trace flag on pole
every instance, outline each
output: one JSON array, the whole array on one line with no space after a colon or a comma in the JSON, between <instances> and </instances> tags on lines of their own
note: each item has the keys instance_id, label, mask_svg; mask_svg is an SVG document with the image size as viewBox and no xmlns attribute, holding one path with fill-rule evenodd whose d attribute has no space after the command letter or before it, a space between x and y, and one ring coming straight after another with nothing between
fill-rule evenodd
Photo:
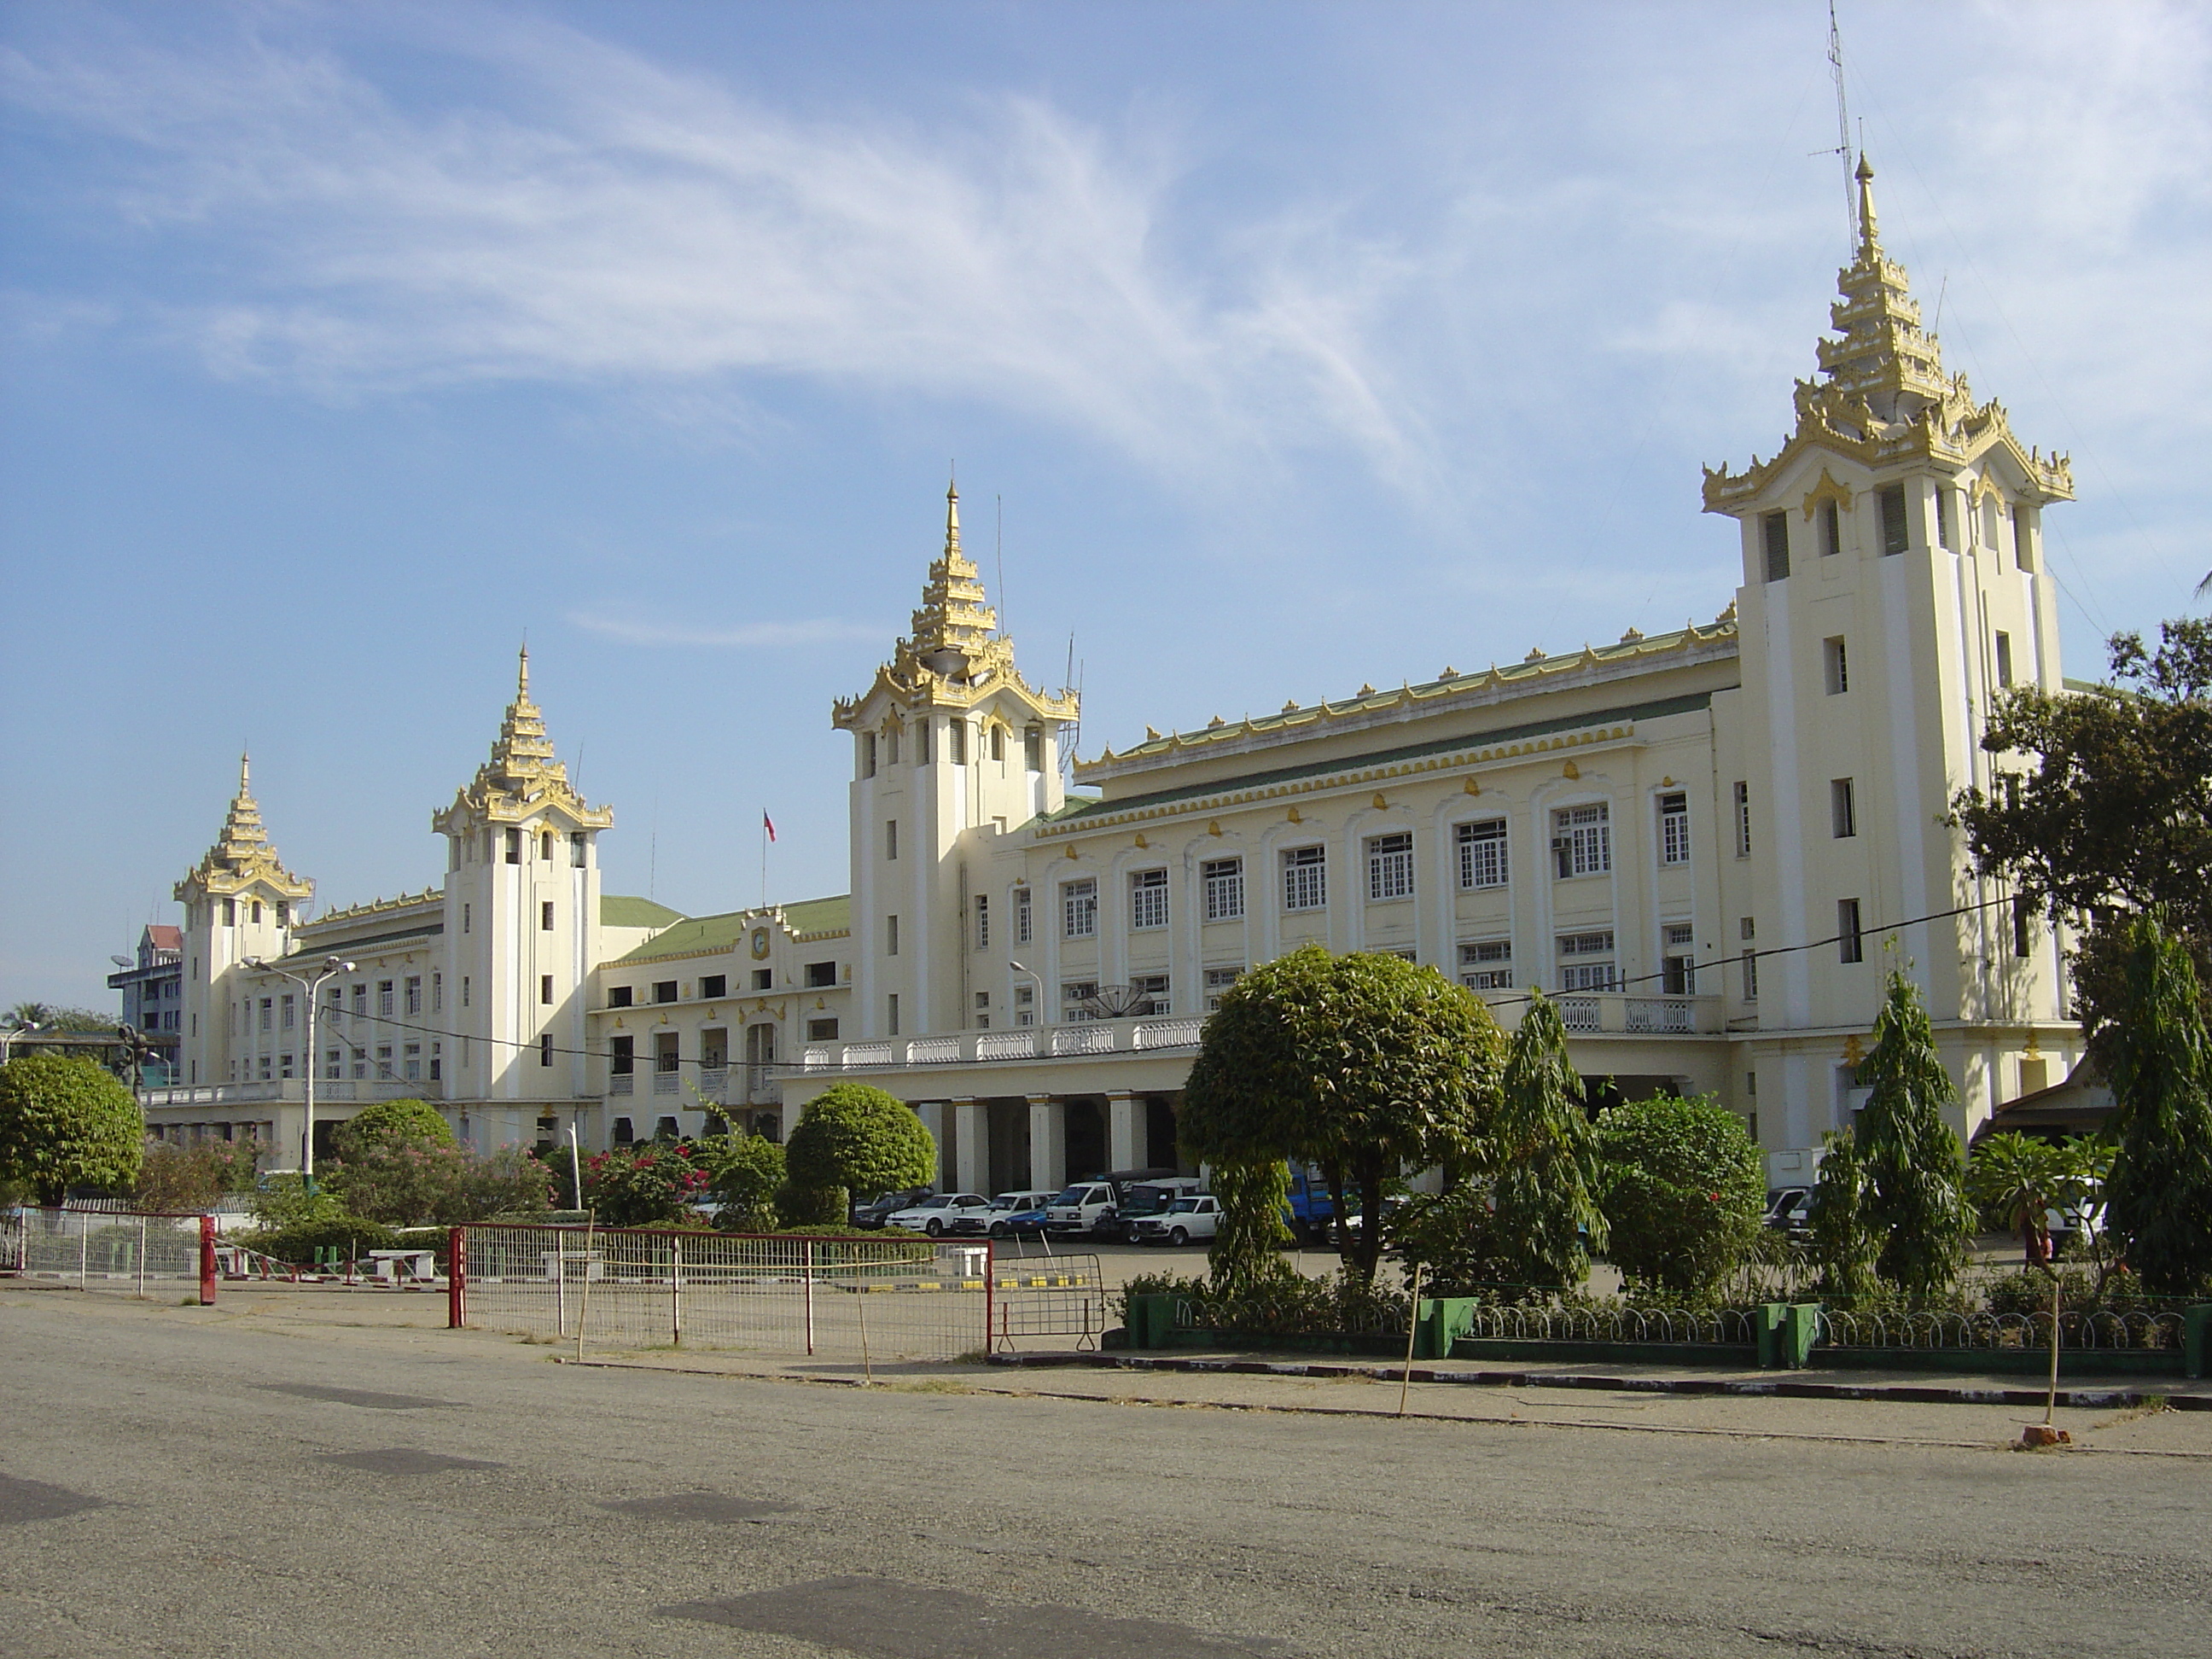
<instances>
[{"instance_id":1,"label":"flag on pole","mask_svg":"<svg viewBox=\"0 0 2212 1659\"><path fill-rule=\"evenodd\" d=\"M763 829L769 841L772 842L777 841L777 834L771 817L763 811Z\"/></svg>"}]
</instances>

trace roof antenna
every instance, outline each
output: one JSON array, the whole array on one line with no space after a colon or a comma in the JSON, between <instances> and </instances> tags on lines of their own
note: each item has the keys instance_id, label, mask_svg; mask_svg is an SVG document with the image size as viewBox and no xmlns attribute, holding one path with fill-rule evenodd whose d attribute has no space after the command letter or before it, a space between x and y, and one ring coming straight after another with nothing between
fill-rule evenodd
<instances>
[{"instance_id":1,"label":"roof antenna","mask_svg":"<svg viewBox=\"0 0 2212 1659\"><path fill-rule=\"evenodd\" d=\"M1004 588L1003 532L1003 494L994 495L997 508L996 571L999 592L999 635L1002 639L1007 635L1006 609Z\"/></svg>"},{"instance_id":2,"label":"roof antenna","mask_svg":"<svg viewBox=\"0 0 2212 1659\"><path fill-rule=\"evenodd\" d=\"M1860 231L1856 212L1854 176L1854 157L1847 104L1843 52L1835 0L1829 0L1830 26L1827 57L1830 64L1837 105L1838 144L1832 149L1813 152L1816 155L1833 154L1841 158L1846 208L1847 246L1855 259Z\"/></svg>"}]
</instances>

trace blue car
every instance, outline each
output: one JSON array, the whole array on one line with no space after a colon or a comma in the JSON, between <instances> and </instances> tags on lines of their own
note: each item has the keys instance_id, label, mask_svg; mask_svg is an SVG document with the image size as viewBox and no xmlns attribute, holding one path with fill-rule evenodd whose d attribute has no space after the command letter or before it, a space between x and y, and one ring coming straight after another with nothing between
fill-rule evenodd
<instances>
[{"instance_id":1,"label":"blue car","mask_svg":"<svg viewBox=\"0 0 2212 1659\"><path fill-rule=\"evenodd\" d=\"M1054 1194L1048 1193L1017 1192L997 1194L993 1198L986 1230L993 1239L1040 1235L1044 1231L1046 1209Z\"/></svg>"}]
</instances>

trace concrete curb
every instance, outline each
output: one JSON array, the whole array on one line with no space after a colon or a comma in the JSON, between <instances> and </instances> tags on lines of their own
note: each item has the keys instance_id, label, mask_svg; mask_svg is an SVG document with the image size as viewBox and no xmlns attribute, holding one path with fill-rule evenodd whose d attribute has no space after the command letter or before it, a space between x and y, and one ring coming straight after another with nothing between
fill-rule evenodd
<instances>
[{"instance_id":1,"label":"concrete curb","mask_svg":"<svg viewBox=\"0 0 2212 1659\"><path fill-rule=\"evenodd\" d=\"M1810 1380L1692 1376L1622 1376L1589 1373L1446 1369L1416 1364L1410 1371L1411 1381L1429 1383L1700 1395L1748 1396L1932 1404L2043 1406L2045 1389L1925 1384L1832 1382ZM1169 1358L1112 1353L994 1353L990 1364L1021 1369L1088 1368L1167 1372L1400 1381L1407 1375L1403 1366L1224 1358ZM2131 1408L2160 1399L2174 1410L2212 1412L2212 1395L2134 1388L2086 1389L2061 1388L2057 1405L2092 1408Z\"/></svg>"}]
</instances>

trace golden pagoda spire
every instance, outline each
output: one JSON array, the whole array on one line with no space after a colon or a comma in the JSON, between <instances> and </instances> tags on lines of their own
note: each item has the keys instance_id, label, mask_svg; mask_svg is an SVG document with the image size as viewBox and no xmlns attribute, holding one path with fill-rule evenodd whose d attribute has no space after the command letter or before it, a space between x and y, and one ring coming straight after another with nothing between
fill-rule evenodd
<instances>
[{"instance_id":1,"label":"golden pagoda spire","mask_svg":"<svg viewBox=\"0 0 2212 1659\"><path fill-rule=\"evenodd\" d=\"M519 655L518 701L528 702L529 678L529 659L526 639L520 647Z\"/></svg>"},{"instance_id":2,"label":"golden pagoda spire","mask_svg":"<svg viewBox=\"0 0 2212 1659\"><path fill-rule=\"evenodd\" d=\"M480 767L473 782L461 792L453 808L433 817L434 827L446 831L455 813L471 813L501 822L515 822L546 803L558 803L580 827L605 827L613 821L610 808L590 808L568 778L565 765L558 760L541 709L530 697L527 642L519 651L515 696L506 710L488 761Z\"/></svg>"},{"instance_id":3,"label":"golden pagoda spire","mask_svg":"<svg viewBox=\"0 0 2212 1659\"><path fill-rule=\"evenodd\" d=\"M1857 214L1859 227L1858 261L1863 264L1870 264L1879 258L1880 252L1875 212L1871 185L1875 175L1870 162L1863 151L1859 158L1855 175L1857 181Z\"/></svg>"},{"instance_id":4,"label":"golden pagoda spire","mask_svg":"<svg viewBox=\"0 0 2212 1659\"><path fill-rule=\"evenodd\" d=\"M238 892L257 879L266 883L276 895L289 898L304 898L313 891L311 884L283 868L250 790L250 753L240 754L238 791L230 802L220 837L175 892L179 901L188 901L187 886L206 893Z\"/></svg>"}]
</instances>

